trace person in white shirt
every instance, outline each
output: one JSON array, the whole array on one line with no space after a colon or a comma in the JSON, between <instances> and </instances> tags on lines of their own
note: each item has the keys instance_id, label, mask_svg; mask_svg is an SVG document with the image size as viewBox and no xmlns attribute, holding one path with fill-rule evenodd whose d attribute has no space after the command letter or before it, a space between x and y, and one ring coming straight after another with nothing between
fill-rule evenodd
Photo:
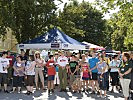
<instances>
[{"instance_id":1,"label":"person in white shirt","mask_svg":"<svg viewBox=\"0 0 133 100\"><path fill-rule=\"evenodd\" d=\"M58 65L59 69L59 73L60 87L61 88L60 92L64 91L65 92L66 92L67 78L67 73L66 66L68 63L68 58L65 56L63 51L61 51L60 54L61 55L57 60Z\"/></svg>"},{"instance_id":2,"label":"person in white shirt","mask_svg":"<svg viewBox=\"0 0 133 100\"><path fill-rule=\"evenodd\" d=\"M33 93L34 80L35 72L35 68L36 62L34 60L34 56L30 55L29 59L26 64L25 68L26 82L27 93L25 94L29 95Z\"/></svg>"},{"instance_id":3,"label":"person in white shirt","mask_svg":"<svg viewBox=\"0 0 133 100\"><path fill-rule=\"evenodd\" d=\"M114 87L115 85L118 90L118 87L119 83L118 72L118 68L120 64L120 61L118 59L118 55L114 55L113 58L114 59L110 62L109 67L111 68L110 75L112 79L112 88L111 92L114 92Z\"/></svg>"},{"instance_id":4,"label":"person in white shirt","mask_svg":"<svg viewBox=\"0 0 133 100\"><path fill-rule=\"evenodd\" d=\"M6 58L7 56L7 52L4 51L1 58L0 59L0 92L1 90L1 86L2 80L3 78L4 87L4 91L5 93L9 93L7 90L7 76L8 72L7 69L9 68L9 64L10 64L8 59Z\"/></svg>"}]
</instances>

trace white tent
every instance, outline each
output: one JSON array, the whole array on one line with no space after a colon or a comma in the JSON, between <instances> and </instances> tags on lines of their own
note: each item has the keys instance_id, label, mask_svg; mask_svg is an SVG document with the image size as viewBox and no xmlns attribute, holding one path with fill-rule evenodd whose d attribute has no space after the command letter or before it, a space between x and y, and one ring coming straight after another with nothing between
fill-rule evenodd
<instances>
[{"instance_id":1,"label":"white tent","mask_svg":"<svg viewBox=\"0 0 133 100\"><path fill-rule=\"evenodd\" d=\"M99 50L105 50L105 48L94 44L90 43L83 41L85 42L81 42L89 46L90 49L94 49L92 48Z\"/></svg>"}]
</instances>

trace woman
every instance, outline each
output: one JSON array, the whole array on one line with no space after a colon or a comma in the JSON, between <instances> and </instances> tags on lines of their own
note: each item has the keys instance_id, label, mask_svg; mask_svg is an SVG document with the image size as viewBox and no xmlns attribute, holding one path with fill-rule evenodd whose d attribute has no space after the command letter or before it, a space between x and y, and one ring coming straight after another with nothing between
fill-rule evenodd
<instances>
[{"instance_id":1,"label":"woman","mask_svg":"<svg viewBox=\"0 0 133 100\"><path fill-rule=\"evenodd\" d=\"M131 79L131 71L133 67L133 65L130 63L129 58L130 60L130 55L127 53L123 53L122 56L123 61L121 63L119 70L120 82L122 87L123 93L125 100L128 100L129 94L129 86Z\"/></svg>"},{"instance_id":2,"label":"woman","mask_svg":"<svg viewBox=\"0 0 133 100\"><path fill-rule=\"evenodd\" d=\"M35 71L35 81L37 91L38 89L38 75L39 75L42 85L42 89L44 89L45 91L44 84L44 79L43 70L42 72L44 64L44 60L42 59L39 51L36 51L35 54L35 60L36 64Z\"/></svg>"},{"instance_id":3,"label":"woman","mask_svg":"<svg viewBox=\"0 0 133 100\"><path fill-rule=\"evenodd\" d=\"M100 61L99 61L97 65L98 73L98 82L100 90L100 95L102 98L102 89L104 92L104 97L106 97L107 85L107 77L108 71L108 67L105 61L104 62L104 57L101 55L99 58Z\"/></svg>"},{"instance_id":4,"label":"woman","mask_svg":"<svg viewBox=\"0 0 133 100\"><path fill-rule=\"evenodd\" d=\"M25 94L29 95L32 94L33 90L34 80L35 72L34 68L35 69L36 62L34 60L34 56L31 55L29 58L29 60L28 60L26 65L25 68L26 82L27 93Z\"/></svg>"},{"instance_id":5,"label":"woman","mask_svg":"<svg viewBox=\"0 0 133 100\"><path fill-rule=\"evenodd\" d=\"M118 59L118 55L114 55L113 60L110 62L109 67L111 68L110 73L110 75L112 79L112 88L111 92L113 93L114 91L114 87L115 85L118 90L119 81L118 74L118 68L120 64L120 61Z\"/></svg>"},{"instance_id":6,"label":"woman","mask_svg":"<svg viewBox=\"0 0 133 100\"><path fill-rule=\"evenodd\" d=\"M14 92L16 88L17 86L18 88L18 92L19 94L22 86L22 83L24 75L24 70L25 64L22 60L22 57L20 56L19 55L16 59L16 61L13 66L14 71L13 78L13 91L11 92Z\"/></svg>"}]
</instances>

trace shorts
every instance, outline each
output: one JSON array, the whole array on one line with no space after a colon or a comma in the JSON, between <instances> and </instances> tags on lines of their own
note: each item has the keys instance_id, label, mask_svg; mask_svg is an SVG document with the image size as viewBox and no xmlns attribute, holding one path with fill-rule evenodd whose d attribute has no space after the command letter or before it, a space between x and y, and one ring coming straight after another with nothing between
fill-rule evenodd
<instances>
[{"instance_id":1,"label":"shorts","mask_svg":"<svg viewBox=\"0 0 133 100\"><path fill-rule=\"evenodd\" d=\"M25 82L26 82L26 86L33 86L34 84L34 75L27 75L27 78Z\"/></svg>"},{"instance_id":2,"label":"shorts","mask_svg":"<svg viewBox=\"0 0 133 100\"><path fill-rule=\"evenodd\" d=\"M82 80L89 80L89 78L87 77L82 77Z\"/></svg>"},{"instance_id":3,"label":"shorts","mask_svg":"<svg viewBox=\"0 0 133 100\"><path fill-rule=\"evenodd\" d=\"M13 76L13 87L22 87L23 77L24 76Z\"/></svg>"},{"instance_id":4,"label":"shorts","mask_svg":"<svg viewBox=\"0 0 133 100\"><path fill-rule=\"evenodd\" d=\"M98 75L97 73L96 73L92 73L92 80L99 80L97 79Z\"/></svg>"},{"instance_id":5,"label":"shorts","mask_svg":"<svg viewBox=\"0 0 133 100\"><path fill-rule=\"evenodd\" d=\"M54 80L55 75L49 75L48 77L48 81L53 81L51 80L55 81Z\"/></svg>"},{"instance_id":6,"label":"shorts","mask_svg":"<svg viewBox=\"0 0 133 100\"><path fill-rule=\"evenodd\" d=\"M7 84L7 73L0 73L0 84L1 84L3 80L3 84Z\"/></svg>"}]
</instances>

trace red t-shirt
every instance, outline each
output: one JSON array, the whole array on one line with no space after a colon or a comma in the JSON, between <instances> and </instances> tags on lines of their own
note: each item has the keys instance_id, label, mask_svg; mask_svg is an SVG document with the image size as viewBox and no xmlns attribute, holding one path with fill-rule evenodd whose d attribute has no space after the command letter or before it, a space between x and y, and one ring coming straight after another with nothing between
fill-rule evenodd
<instances>
[{"instance_id":1,"label":"red t-shirt","mask_svg":"<svg viewBox=\"0 0 133 100\"><path fill-rule=\"evenodd\" d=\"M88 78L89 76L89 72L88 74L89 70L88 72L88 66L82 66L83 73L83 77L84 77Z\"/></svg>"},{"instance_id":2,"label":"red t-shirt","mask_svg":"<svg viewBox=\"0 0 133 100\"><path fill-rule=\"evenodd\" d=\"M14 57L12 56L7 56L7 58L8 58L10 63L10 67L13 66L13 61Z\"/></svg>"},{"instance_id":3,"label":"red t-shirt","mask_svg":"<svg viewBox=\"0 0 133 100\"><path fill-rule=\"evenodd\" d=\"M48 69L47 71L48 75L55 75L56 73L55 68L53 64L54 64L54 61L49 60L46 65Z\"/></svg>"}]
</instances>

